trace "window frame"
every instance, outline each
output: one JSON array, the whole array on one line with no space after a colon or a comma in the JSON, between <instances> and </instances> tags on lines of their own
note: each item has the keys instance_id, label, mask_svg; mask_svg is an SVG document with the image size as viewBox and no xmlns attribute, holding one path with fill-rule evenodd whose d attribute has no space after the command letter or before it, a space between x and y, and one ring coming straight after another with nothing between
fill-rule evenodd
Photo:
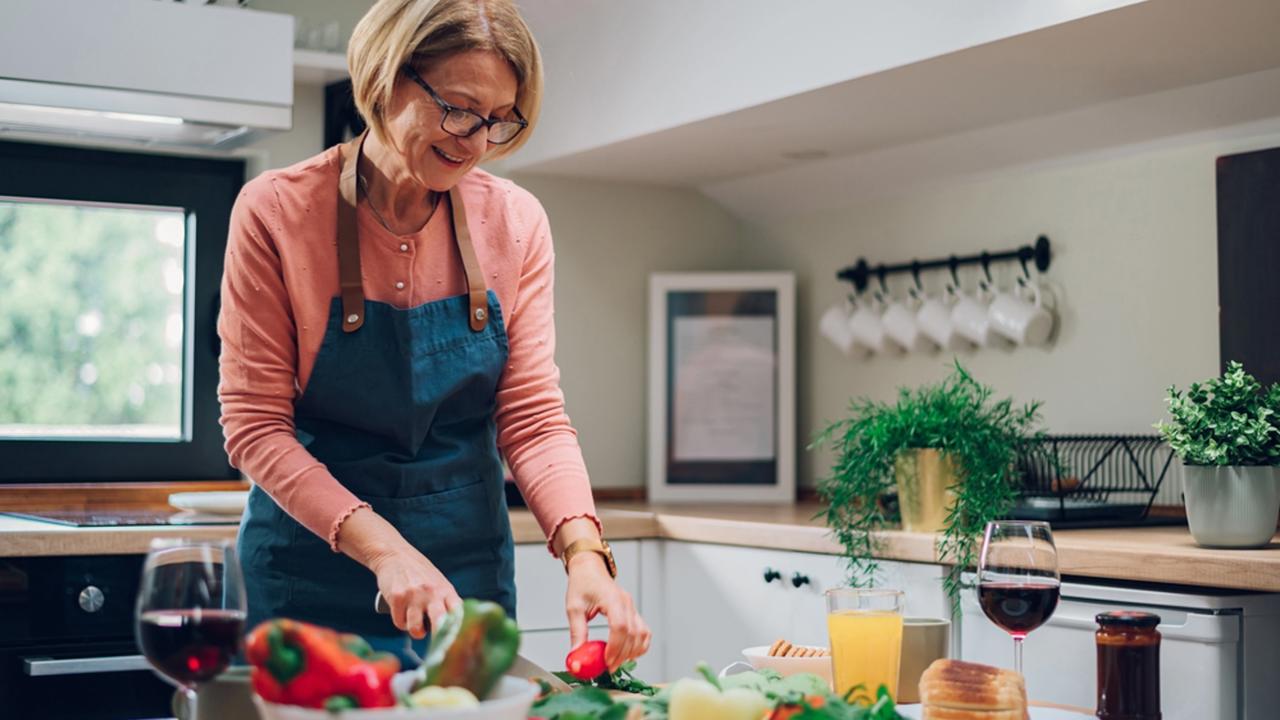
<instances>
[{"instance_id":1,"label":"window frame","mask_svg":"<svg viewBox=\"0 0 1280 720\"><path fill-rule=\"evenodd\" d=\"M0 483L115 482L240 479L225 454L217 393L219 343L216 327L225 249L232 207L245 180L244 160L144 153L61 145L0 141L0 196L185 208L187 228L196 227L195 240L185 243L184 265L193 269L183 312L191 321L185 329L183 367L189 369L189 438L178 441L31 439L0 438Z\"/></svg>"}]
</instances>

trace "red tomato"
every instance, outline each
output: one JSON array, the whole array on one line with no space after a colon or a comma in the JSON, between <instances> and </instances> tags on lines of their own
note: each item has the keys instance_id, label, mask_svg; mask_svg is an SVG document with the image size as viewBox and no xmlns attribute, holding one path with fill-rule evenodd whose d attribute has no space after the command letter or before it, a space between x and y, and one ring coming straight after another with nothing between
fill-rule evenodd
<instances>
[{"instance_id":1,"label":"red tomato","mask_svg":"<svg viewBox=\"0 0 1280 720\"><path fill-rule=\"evenodd\" d=\"M770 714L766 715L766 720L789 720L803 711L806 708L800 704L783 704L775 708ZM820 695L812 695L805 697L804 701L810 709L815 709L822 708L825 704L825 698Z\"/></svg>"},{"instance_id":2,"label":"red tomato","mask_svg":"<svg viewBox=\"0 0 1280 720\"><path fill-rule=\"evenodd\" d=\"M589 641L574 649L567 656L565 662L566 668L571 675L578 679L586 681L593 680L606 672L605 654L606 642L598 641Z\"/></svg>"}]
</instances>

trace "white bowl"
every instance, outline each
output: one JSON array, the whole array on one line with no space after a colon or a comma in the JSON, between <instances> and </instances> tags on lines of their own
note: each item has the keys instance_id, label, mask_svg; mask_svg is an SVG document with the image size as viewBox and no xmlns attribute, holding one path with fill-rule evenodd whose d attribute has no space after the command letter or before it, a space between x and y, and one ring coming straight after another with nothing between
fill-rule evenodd
<instances>
[{"instance_id":1,"label":"white bowl","mask_svg":"<svg viewBox=\"0 0 1280 720\"><path fill-rule=\"evenodd\" d=\"M332 714L326 710L271 703L263 700L255 694L253 698L262 720L475 720L525 720L539 690L538 686L526 679L504 676L487 698L474 708L413 708L401 707L347 710ZM397 673L392 685L398 696L408 690L417 674L414 670Z\"/></svg>"},{"instance_id":2,"label":"white bowl","mask_svg":"<svg viewBox=\"0 0 1280 720\"><path fill-rule=\"evenodd\" d=\"M766 645L747 648L742 651L743 656L756 669L768 669L776 671L784 677L801 673L811 673L819 676L831 684L833 675L831 657L827 656L819 657L785 657L769 655L770 646Z\"/></svg>"}]
</instances>

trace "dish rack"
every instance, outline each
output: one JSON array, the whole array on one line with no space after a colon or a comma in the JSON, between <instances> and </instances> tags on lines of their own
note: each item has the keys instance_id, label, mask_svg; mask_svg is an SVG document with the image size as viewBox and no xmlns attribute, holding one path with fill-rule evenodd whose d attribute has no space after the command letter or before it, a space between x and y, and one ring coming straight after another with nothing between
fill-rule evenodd
<instances>
[{"instance_id":1,"label":"dish rack","mask_svg":"<svg viewBox=\"0 0 1280 720\"><path fill-rule=\"evenodd\" d=\"M1020 454L1015 469L1021 480L1020 500L1009 516L1018 519L1050 521L1056 525L1093 526L1120 525L1164 521L1150 516L1150 509L1169 471L1174 454L1158 435L1051 435L1035 441Z\"/></svg>"}]
</instances>

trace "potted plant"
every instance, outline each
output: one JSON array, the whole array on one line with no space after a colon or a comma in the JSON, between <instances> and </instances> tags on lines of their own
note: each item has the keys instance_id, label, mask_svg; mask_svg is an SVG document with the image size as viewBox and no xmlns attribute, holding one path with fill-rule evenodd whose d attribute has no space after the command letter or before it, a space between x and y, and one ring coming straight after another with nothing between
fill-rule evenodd
<instances>
[{"instance_id":1,"label":"potted plant","mask_svg":"<svg viewBox=\"0 0 1280 720\"><path fill-rule=\"evenodd\" d=\"M902 519L913 529L942 532L938 557L951 566L943 585L954 604L958 599L961 573L974 565L978 542L987 522L1002 517L1012 507L1018 490L1011 469L1026 443L1040 438L1038 402L1016 408L1011 399L994 400L994 390L976 381L958 362L944 381L913 390L900 388L896 403L878 403L865 398L852 401L848 417L832 423L820 432L810 449L829 443L836 453L830 474L819 482L819 494L827 504L824 519L846 551L852 584L871 584L876 570L877 531ZM898 498L897 509L883 500L896 489Z\"/></svg>"},{"instance_id":2,"label":"potted plant","mask_svg":"<svg viewBox=\"0 0 1280 720\"><path fill-rule=\"evenodd\" d=\"M1231 362L1225 374L1202 383L1193 383L1185 394L1170 386L1168 402L1171 421L1157 423L1157 428L1184 464L1184 493L1191 534L1198 545L1209 547L1247 548L1267 545L1275 532L1280 505L1280 414L1280 383L1266 389L1237 362Z\"/></svg>"}]
</instances>

